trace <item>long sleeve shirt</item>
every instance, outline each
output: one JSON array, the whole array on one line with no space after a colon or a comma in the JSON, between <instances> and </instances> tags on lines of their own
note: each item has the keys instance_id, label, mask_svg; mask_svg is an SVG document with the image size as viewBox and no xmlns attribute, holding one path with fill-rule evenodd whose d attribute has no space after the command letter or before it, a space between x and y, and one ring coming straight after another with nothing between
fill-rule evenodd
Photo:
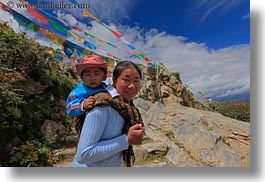
<instances>
[{"instance_id":1,"label":"long sleeve shirt","mask_svg":"<svg viewBox=\"0 0 265 182\"><path fill-rule=\"evenodd\" d=\"M97 106L91 110L89 114L86 116L80 137L76 154L74 160L72 164L73 167L123 167L123 162L122 151L128 149L128 139L126 135L121 133L125 123L123 119L119 113L114 109L111 106L105 105L103 106Z\"/></svg>"},{"instance_id":2,"label":"long sleeve shirt","mask_svg":"<svg viewBox=\"0 0 265 182\"><path fill-rule=\"evenodd\" d=\"M100 87L95 88L91 88L87 86L82 82L81 82L74 88L68 96L66 102L66 114L68 115L77 116L81 115L85 112L82 107L82 104L84 100L88 98L88 97L96 94L100 92L105 91L105 89L107 86L107 84L103 82L102 83L100 86Z\"/></svg>"}]
</instances>

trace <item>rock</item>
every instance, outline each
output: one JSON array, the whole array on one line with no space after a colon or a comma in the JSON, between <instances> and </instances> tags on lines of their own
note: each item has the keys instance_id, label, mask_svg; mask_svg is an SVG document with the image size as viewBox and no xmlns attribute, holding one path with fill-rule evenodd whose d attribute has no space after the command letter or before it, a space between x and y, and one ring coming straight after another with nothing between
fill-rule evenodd
<instances>
[{"instance_id":1,"label":"rock","mask_svg":"<svg viewBox=\"0 0 265 182\"><path fill-rule=\"evenodd\" d=\"M170 103L165 106L158 102L153 104L152 104L143 116L146 127L146 138L150 138L148 142L134 148L137 152L136 156L137 166L152 166L156 164L157 160L164 163L168 166L175 167L250 167L250 123L247 123L229 118L215 112L200 110L188 107L185 107L177 103ZM157 155L159 150L162 155L158 158L154 157L154 160L150 161L151 160L144 161L151 155Z\"/></svg>"},{"instance_id":2,"label":"rock","mask_svg":"<svg viewBox=\"0 0 265 182\"><path fill-rule=\"evenodd\" d=\"M41 128L41 132L46 135L50 137L53 141L60 140L61 140L66 136L68 135L66 134L69 134L68 128L67 130L61 123L54 122L56 121L46 120L42 126Z\"/></svg>"},{"instance_id":3,"label":"rock","mask_svg":"<svg viewBox=\"0 0 265 182\"><path fill-rule=\"evenodd\" d=\"M140 92L140 97L144 98L152 103L154 103L158 101L166 105L170 103L179 103L183 105L199 109L212 110L208 106L203 104L196 99L192 93L188 88L188 87L183 85L178 73L172 73L162 64L157 64L156 68L148 66L142 68L142 73L143 77L142 80L142 84Z\"/></svg>"}]
</instances>

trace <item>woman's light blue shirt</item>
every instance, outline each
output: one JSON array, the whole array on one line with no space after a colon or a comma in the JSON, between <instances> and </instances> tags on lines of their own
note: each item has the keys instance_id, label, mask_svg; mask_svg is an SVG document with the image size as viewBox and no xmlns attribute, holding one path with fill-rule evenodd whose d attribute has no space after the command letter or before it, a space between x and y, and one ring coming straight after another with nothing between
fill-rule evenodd
<instances>
[{"instance_id":1,"label":"woman's light blue shirt","mask_svg":"<svg viewBox=\"0 0 265 182\"><path fill-rule=\"evenodd\" d=\"M103 105L105 106L97 106L90 111L86 117L82 130L80 137L76 154L74 160L72 164L73 167L123 167L123 162L122 151L128 149L128 139L126 135L121 133L124 126L124 121L120 114L114 109L110 106Z\"/></svg>"}]
</instances>

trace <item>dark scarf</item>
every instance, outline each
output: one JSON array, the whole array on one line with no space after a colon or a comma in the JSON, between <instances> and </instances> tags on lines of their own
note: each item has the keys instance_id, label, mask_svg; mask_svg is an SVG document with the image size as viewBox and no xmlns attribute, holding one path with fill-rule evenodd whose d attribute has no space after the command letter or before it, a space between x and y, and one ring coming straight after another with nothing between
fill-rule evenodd
<instances>
[{"instance_id":1,"label":"dark scarf","mask_svg":"<svg viewBox=\"0 0 265 182\"><path fill-rule=\"evenodd\" d=\"M123 130L123 134L127 134L130 127L136 124L141 124L144 126L142 118L140 113L138 109L134 106L132 102L130 104L126 103L118 96L117 96L113 98L112 97L108 92L100 92L94 96L96 100L95 105L93 106L102 105L109 105L116 109L123 118L125 122L125 124ZM123 160L127 163L127 167L131 167L135 160L135 158L132 145L129 145L128 149L123 151ZM76 118L76 129L79 135L81 131L85 118L89 111L87 111L82 115Z\"/></svg>"}]
</instances>

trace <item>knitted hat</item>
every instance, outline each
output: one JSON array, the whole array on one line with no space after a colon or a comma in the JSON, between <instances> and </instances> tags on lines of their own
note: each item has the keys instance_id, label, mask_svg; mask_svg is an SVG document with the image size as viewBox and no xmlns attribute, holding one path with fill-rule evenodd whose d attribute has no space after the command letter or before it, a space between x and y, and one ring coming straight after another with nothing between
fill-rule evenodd
<instances>
[{"instance_id":1,"label":"knitted hat","mask_svg":"<svg viewBox=\"0 0 265 182\"><path fill-rule=\"evenodd\" d=\"M93 68L95 67L102 68L106 74L107 72L107 64L105 60L101 57L97 55L90 55L83 57L81 61L81 63L77 64L76 67L78 74L81 75L83 71L87 68Z\"/></svg>"}]
</instances>

